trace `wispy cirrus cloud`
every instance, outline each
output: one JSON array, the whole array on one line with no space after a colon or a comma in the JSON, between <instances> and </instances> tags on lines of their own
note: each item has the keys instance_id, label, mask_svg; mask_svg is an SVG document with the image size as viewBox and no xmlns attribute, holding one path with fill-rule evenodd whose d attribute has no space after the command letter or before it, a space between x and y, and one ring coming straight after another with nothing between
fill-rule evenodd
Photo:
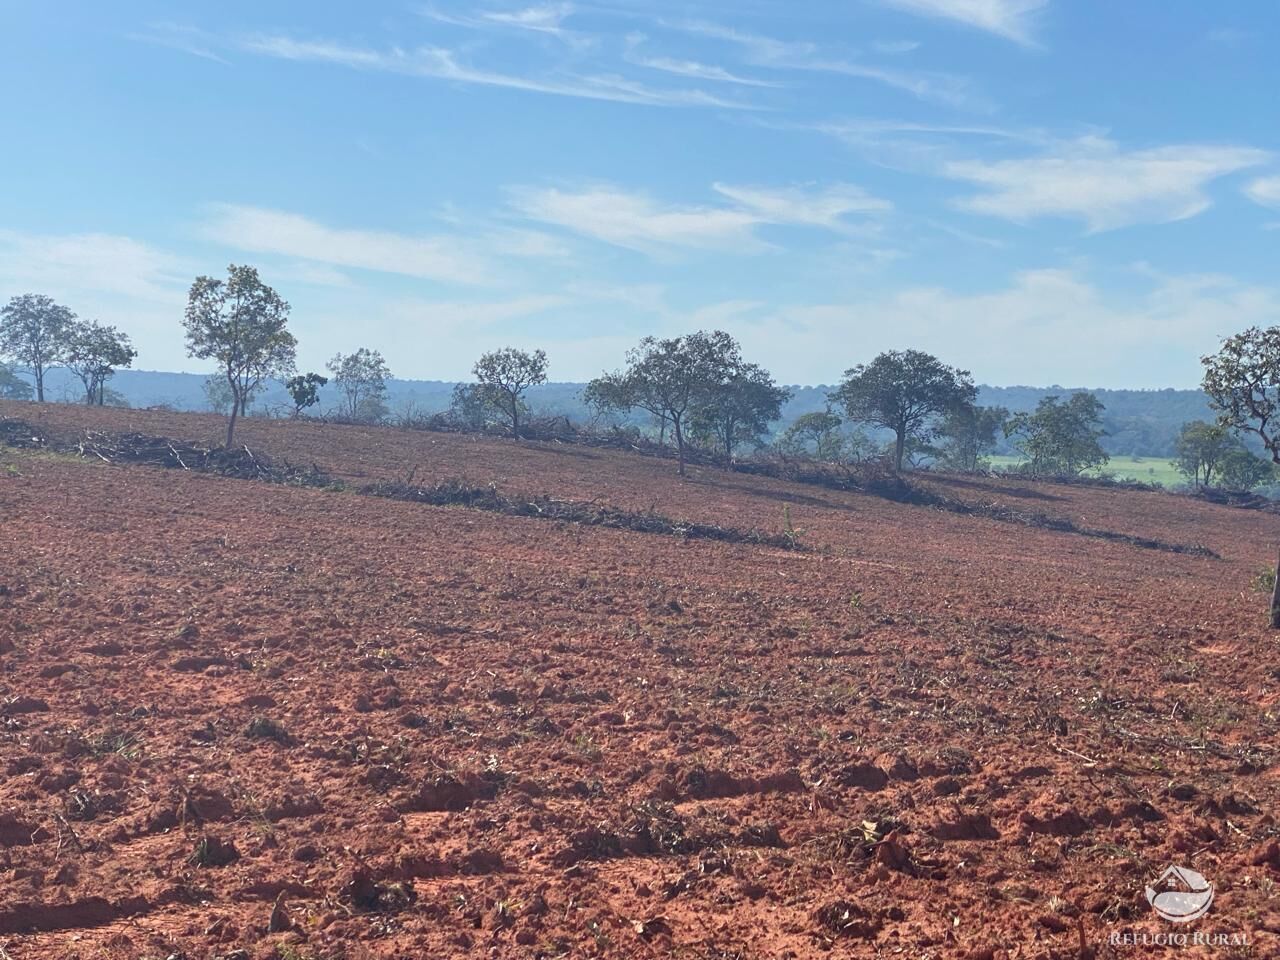
<instances>
[{"instance_id":1,"label":"wispy cirrus cloud","mask_svg":"<svg viewBox=\"0 0 1280 960\"><path fill-rule=\"evenodd\" d=\"M846 218L856 214L874 214L890 209L889 204L851 185L839 184L822 189L749 187L715 183L713 189L731 205L666 205L647 195L614 186L596 186L578 190L518 188L512 191L512 207L522 216L540 222L552 224L593 239L651 254L681 248L756 254L771 247L758 234L758 228L769 225L806 226L847 233L855 227Z\"/></svg>"},{"instance_id":2,"label":"wispy cirrus cloud","mask_svg":"<svg viewBox=\"0 0 1280 960\"><path fill-rule=\"evenodd\" d=\"M560 2L537 5L511 10L492 10L473 13L455 13L430 5L419 7L417 12L426 19L474 30L503 29L510 31L522 31L554 37L574 47L585 48L593 46L598 39L593 35L567 27L564 22L576 11L572 3Z\"/></svg>"},{"instance_id":3,"label":"wispy cirrus cloud","mask_svg":"<svg viewBox=\"0 0 1280 960\"><path fill-rule=\"evenodd\" d=\"M922 16L947 20L991 33L1023 45L1032 45L1036 18L1049 4L1049 0L877 0L880 4Z\"/></svg>"},{"instance_id":4,"label":"wispy cirrus cloud","mask_svg":"<svg viewBox=\"0 0 1280 960\"><path fill-rule=\"evenodd\" d=\"M647 55L641 49L648 38L641 34L631 34L626 39L624 56L629 63L646 68L689 78L716 82L758 87L780 87L782 83L745 76L731 71L722 66L686 59Z\"/></svg>"},{"instance_id":5,"label":"wispy cirrus cloud","mask_svg":"<svg viewBox=\"0 0 1280 960\"><path fill-rule=\"evenodd\" d=\"M993 107L989 100L980 94L968 78L948 72L888 67L860 58L832 55L817 44L807 41L786 41L708 21L688 20L684 21L662 21L665 26L691 34L731 43L740 48L749 64L783 70L838 75L875 82L909 94L915 98L967 110L990 111Z\"/></svg>"},{"instance_id":6,"label":"wispy cirrus cloud","mask_svg":"<svg viewBox=\"0 0 1280 960\"><path fill-rule=\"evenodd\" d=\"M1067 142L1036 156L993 161L955 160L943 164L939 172L944 177L976 184L983 192L953 201L958 209L1022 222L1041 217L1059 217L1082 220L1094 232L1143 223L1164 223L1191 218L1212 205L1205 188L1215 179L1268 161L1268 152L1250 147L1187 144L1126 151L1110 140L1092 135Z\"/></svg>"},{"instance_id":7,"label":"wispy cirrus cloud","mask_svg":"<svg viewBox=\"0 0 1280 960\"><path fill-rule=\"evenodd\" d=\"M131 33L127 35L132 40L168 48L225 65L229 63L219 51L220 43L218 38L197 27L165 21L150 23L144 30Z\"/></svg>"},{"instance_id":8,"label":"wispy cirrus cloud","mask_svg":"<svg viewBox=\"0 0 1280 960\"><path fill-rule=\"evenodd\" d=\"M357 69L379 71L444 80L473 85L507 88L552 95L662 107L709 107L740 110L757 109L753 104L722 98L697 89L669 89L652 87L621 76L604 74L547 77L488 70L459 62L455 51L446 48L425 46L408 51L397 47L382 49L354 46L338 42L304 40L282 35L268 35L248 38L240 42L242 49L260 55L291 61L328 63Z\"/></svg>"}]
</instances>

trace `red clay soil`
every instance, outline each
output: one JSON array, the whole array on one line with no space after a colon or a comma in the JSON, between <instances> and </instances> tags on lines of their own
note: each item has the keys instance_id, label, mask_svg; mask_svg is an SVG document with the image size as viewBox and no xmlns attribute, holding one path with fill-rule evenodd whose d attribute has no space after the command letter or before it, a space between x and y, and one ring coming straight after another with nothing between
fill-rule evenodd
<instances>
[{"instance_id":1,"label":"red clay soil","mask_svg":"<svg viewBox=\"0 0 1280 960\"><path fill-rule=\"evenodd\" d=\"M0 953L22 958L814 957L1019 958L1280 956L1280 642L1265 627L1265 597L1250 584L1280 541L1280 517L1161 494L1011 482L931 480L952 496L1062 517L1090 527L1212 548L1221 559L1177 554L702 468L682 482L670 462L613 451L436 434L248 420L240 437L257 452L356 477L466 478L517 493L565 497L778 533L786 508L805 551L703 542L9 450L0 450ZM0 414L64 429L88 427L213 440L218 421L189 415L0 404ZM1205 918L1180 928L1154 915L1143 890L1171 863L1196 869L1215 883L1215 901ZM1211 947L1112 944L1119 939L1201 934L1237 941Z\"/></svg>"}]
</instances>

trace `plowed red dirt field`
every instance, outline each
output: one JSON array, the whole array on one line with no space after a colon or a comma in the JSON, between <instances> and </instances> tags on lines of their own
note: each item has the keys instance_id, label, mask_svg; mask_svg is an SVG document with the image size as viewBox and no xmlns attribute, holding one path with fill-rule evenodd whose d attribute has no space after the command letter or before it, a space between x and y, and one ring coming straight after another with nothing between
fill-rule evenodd
<instances>
[{"instance_id":1,"label":"plowed red dirt field","mask_svg":"<svg viewBox=\"0 0 1280 960\"><path fill-rule=\"evenodd\" d=\"M1158 493L958 478L927 481L950 496L1070 519L1080 526L1211 548L1218 556L1183 554L704 468L678 479L672 462L614 450L403 431L247 420L239 438L258 454L322 468L344 478L462 478L517 494L563 497L776 533L791 519L802 550L699 541L140 467L0 449L0 958L816 957L995 958L1280 957L1280 647L1252 581L1280 544L1280 517ZM94 429L215 440L222 421L195 416L0 403L0 414L57 429ZM1188 926L1155 915L1143 891L1171 863L1199 871L1216 887L1209 913Z\"/></svg>"}]
</instances>

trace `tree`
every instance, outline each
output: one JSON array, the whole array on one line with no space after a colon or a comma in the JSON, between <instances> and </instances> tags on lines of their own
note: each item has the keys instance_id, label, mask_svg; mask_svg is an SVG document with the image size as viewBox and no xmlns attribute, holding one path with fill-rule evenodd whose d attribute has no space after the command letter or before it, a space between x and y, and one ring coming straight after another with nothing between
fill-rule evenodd
<instances>
[{"instance_id":1,"label":"tree","mask_svg":"<svg viewBox=\"0 0 1280 960\"><path fill-rule=\"evenodd\" d=\"M523 395L529 387L545 383L548 363L545 352L539 349L531 353L508 347L484 354L474 365L473 371L480 389L479 393L489 405L501 413L510 425L512 436L518 438Z\"/></svg>"},{"instance_id":2,"label":"tree","mask_svg":"<svg viewBox=\"0 0 1280 960\"><path fill-rule=\"evenodd\" d=\"M1224 457L1238 447L1239 443L1226 426L1200 421L1192 421L1184 424L1176 441L1176 458L1174 463L1178 470L1196 486L1211 486L1215 474L1219 469Z\"/></svg>"},{"instance_id":3,"label":"tree","mask_svg":"<svg viewBox=\"0 0 1280 960\"><path fill-rule=\"evenodd\" d=\"M1219 466L1221 485L1229 490L1246 492L1274 477L1275 465L1271 462L1257 456L1241 445L1237 445L1222 456Z\"/></svg>"},{"instance_id":4,"label":"tree","mask_svg":"<svg viewBox=\"0 0 1280 960\"><path fill-rule=\"evenodd\" d=\"M968 473L977 472L984 463L983 457L996 449L998 439L1009 417L1009 411L1002 406L981 407L967 403L946 413L937 429L937 437L941 442L937 449L938 461L942 467Z\"/></svg>"},{"instance_id":5,"label":"tree","mask_svg":"<svg viewBox=\"0 0 1280 960\"><path fill-rule=\"evenodd\" d=\"M908 440L927 442L937 419L959 407L973 404L976 398L976 388L968 371L952 368L925 352L908 350L882 353L869 364L857 366L847 371L844 380L833 396L844 406L849 419L890 429L895 435L894 463L896 470L901 471Z\"/></svg>"},{"instance_id":6,"label":"tree","mask_svg":"<svg viewBox=\"0 0 1280 960\"><path fill-rule=\"evenodd\" d=\"M50 297L38 294L25 294L12 298L5 307L0 308L0 353L11 357L21 366L29 370L34 377L37 402L45 402L44 381L46 370L63 362L68 344L68 338L76 317L71 310L58 304Z\"/></svg>"},{"instance_id":7,"label":"tree","mask_svg":"<svg viewBox=\"0 0 1280 960\"><path fill-rule=\"evenodd\" d=\"M0 362L0 399L22 400L26 401L32 399L33 393L32 386L15 374L9 366Z\"/></svg>"},{"instance_id":8,"label":"tree","mask_svg":"<svg viewBox=\"0 0 1280 960\"><path fill-rule=\"evenodd\" d=\"M319 389L329 383L328 378L313 372L309 372L304 375L296 375L288 379L285 383L285 387L294 405L293 417L301 416L302 411L318 403L319 399Z\"/></svg>"},{"instance_id":9,"label":"tree","mask_svg":"<svg viewBox=\"0 0 1280 960\"><path fill-rule=\"evenodd\" d=\"M739 348L731 336L721 331L700 332L662 340L650 336L642 339L639 345L628 352L625 369L589 381L583 395L583 400L600 411L642 409L670 423L678 454L678 473L685 475L686 443L685 428L691 412L712 400L715 389L725 380Z\"/></svg>"},{"instance_id":10,"label":"tree","mask_svg":"<svg viewBox=\"0 0 1280 960\"><path fill-rule=\"evenodd\" d=\"M489 406L484 395L484 389L480 384L468 383L457 383L453 390L448 415L451 422L465 429L479 431L484 429L488 421L488 412Z\"/></svg>"},{"instance_id":11,"label":"tree","mask_svg":"<svg viewBox=\"0 0 1280 960\"><path fill-rule=\"evenodd\" d=\"M784 451L807 456L811 451L815 458L822 461L835 461L841 459L846 444L840 432L843 421L839 415L829 409L825 411L816 411L800 415L784 432L779 445Z\"/></svg>"},{"instance_id":12,"label":"tree","mask_svg":"<svg viewBox=\"0 0 1280 960\"><path fill-rule=\"evenodd\" d=\"M1259 328L1254 327L1225 340L1218 354L1201 358L1205 371L1203 386L1212 406L1219 413L1218 424L1258 436L1274 462L1280 463L1280 327Z\"/></svg>"},{"instance_id":13,"label":"tree","mask_svg":"<svg viewBox=\"0 0 1280 960\"><path fill-rule=\"evenodd\" d=\"M1224 341L1219 353L1201 358L1205 369L1203 388L1210 398L1210 404L1219 414L1218 423L1224 426L1257 435L1274 463L1280 464L1280 358L1280 327L1264 328L1253 327ZM1275 582L1270 605L1270 627L1280 630L1280 561L1278 561Z\"/></svg>"},{"instance_id":14,"label":"tree","mask_svg":"<svg viewBox=\"0 0 1280 960\"><path fill-rule=\"evenodd\" d=\"M262 282L255 267L231 264L225 281L200 275L192 285L184 320L188 356L215 361L232 394L226 444L231 446L238 417L246 412L249 397L266 378L288 376L294 369L297 341L287 329L289 306L272 288Z\"/></svg>"},{"instance_id":15,"label":"tree","mask_svg":"<svg viewBox=\"0 0 1280 960\"><path fill-rule=\"evenodd\" d=\"M113 326L104 325L96 321L74 322L68 332L64 360L66 365L80 380L84 387L86 405L105 405L105 385L119 367L129 367L137 355L128 336Z\"/></svg>"},{"instance_id":16,"label":"tree","mask_svg":"<svg viewBox=\"0 0 1280 960\"><path fill-rule=\"evenodd\" d=\"M1105 464L1110 458L1098 442L1106 434L1101 425L1101 415L1105 408L1093 394L1079 390L1063 403L1056 394L1041 399L1034 413L1018 413L1005 426L1006 436L1018 436L1018 448L1028 457L1030 470L1035 474L1051 476L1076 476L1084 470Z\"/></svg>"},{"instance_id":17,"label":"tree","mask_svg":"<svg viewBox=\"0 0 1280 960\"><path fill-rule=\"evenodd\" d=\"M386 382L391 373L381 353L375 350L360 348L353 353L345 356L337 354L325 365L333 375L333 383L342 393L341 413L352 421L379 422L387 416L386 397Z\"/></svg>"},{"instance_id":18,"label":"tree","mask_svg":"<svg viewBox=\"0 0 1280 960\"><path fill-rule=\"evenodd\" d=\"M712 439L727 457L732 457L735 446L745 443L759 444L759 438L768 428L769 423L780 418L782 405L791 397L790 391L777 386L771 376L759 365L745 362L737 355L737 344L725 358L725 370L719 383L715 384L704 399L694 408L690 423L695 434Z\"/></svg>"}]
</instances>

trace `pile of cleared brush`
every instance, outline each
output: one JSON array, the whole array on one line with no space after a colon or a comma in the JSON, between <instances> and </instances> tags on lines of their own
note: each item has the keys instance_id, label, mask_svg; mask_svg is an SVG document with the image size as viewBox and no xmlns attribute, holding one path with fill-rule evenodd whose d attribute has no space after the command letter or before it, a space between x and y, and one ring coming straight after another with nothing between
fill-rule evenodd
<instances>
[{"instance_id":1,"label":"pile of cleared brush","mask_svg":"<svg viewBox=\"0 0 1280 960\"><path fill-rule=\"evenodd\" d=\"M795 550L798 546L796 534L769 534L713 524L674 520L653 512L634 512L595 503L547 497L508 496L498 491L496 485L477 485L458 480L448 480L427 486L418 486L402 481L381 481L358 488L360 494L436 506L459 506L521 517L538 518L690 539L704 539L725 542L757 544Z\"/></svg>"},{"instance_id":2,"label":"pile of cleared brush","mask_svg":"<svg viewBox=\"0 0 1280 960\"><path fill-rule=\"evenodd\" d=\"M247 446L231 449L207 446L166 438L135 433L117 434L86 432L75 445L75 451L85 458L95 458L111 464L125 463L179 469L240 479L259 480L274 483L309 486L325 486L331 481L318 467L302 468L255 455Z\"/></svg>"},{"instance_id":3,"label":"pile of cleared brush","mask_svg":"<svg viewBox=\"0 0 1280 960\"><path fill-rule=\"evenodd\" d=\"M132 464L183 470L227 477L301 486L327 486L333 481L317 467L301 468L254 454L247 446L229 449L137 433L111 433L86 431L78 435L51 434L21 419L2 419L0 423L0 444L14 448L47 450L58 453L66 453L111 464Z\"/></svg>"}]
</instances>

